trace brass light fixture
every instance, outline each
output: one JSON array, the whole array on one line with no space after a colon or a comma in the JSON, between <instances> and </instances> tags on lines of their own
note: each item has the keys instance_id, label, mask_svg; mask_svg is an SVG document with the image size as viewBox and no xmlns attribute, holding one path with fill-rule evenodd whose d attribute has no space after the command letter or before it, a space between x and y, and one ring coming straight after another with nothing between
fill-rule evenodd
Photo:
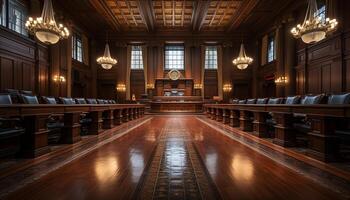
<instances>
[{"instance_id":1,"label":"brass light fixture","mask_svg":"<svg viewBox=\"0 0 350 200\"><path fill-rule=\"evenodd\" d=\"M62 83L66 82L66 78L63 76L59 75L55 75L53 78L53 81L58 83Z\"/></svg>"},{"instance_id":2,"label":"brass light fixture","mask_svg":"<svg viewBox=\"0 0 350 200\"><path fill-rule=\"evenodd\" d=\"M233 91L232 90L232 85L230 84L224 84L223 86L223 90L225 93Z\"/></svg>"},{"instance_id":3,"label":"brass light fixture","mask_svg":"<svg viewBox=\"0 0 350 200\"><path fill-rule=\"evenodd\" d=\"M305 18L303 24L298 24L297 26L292 28L291 31L292 35L296 38L301 38L304 43L310 44L318 42L326 38L326 35L336 29L338 23L336 19L332 19L326 18L324 21L321 17L317 16L317 4L316 0L308 0L308 5Z\"/></svg>"},{"instance_id":4,"label":"brass light fixture","mask_svg":"<svg viewBox=\"0 0 350 200\"><path fill-rule=\"evenodd\" d=\"M41 15L42 16L35 19L31 18L30 16L25 25L27 29L31 34L35 35L37 39L44 43L49 44L55 44L61 39L65 39L69 37L70 33L68 29L61 24L57 25L54 17L54 13L53 9L52 2L51 0L45 0L43 10Z\"/></svg>"},{"instance_id":5,"label":"brass light fixture","mask_svg":"<svg viewBox=\"0 0 350 200\"><path fill-rule=\"evenodd\" d=\"M125 92L126 90L126 85L124 84L118 84L116 88L117 91L120 92Z\"/></svg>"},{"instance_id":6,"label":"brass light fixture","mask_svg":"<svg viewBox=\"0 0 350 200\"><path fill-rule=\"evenodd\" d=\"M282 76L278 77L276 80L275 78L275 83L278 85L283 85L287 83L288 83L288 78L285 76Z\"/></svg>"}]
</instances>

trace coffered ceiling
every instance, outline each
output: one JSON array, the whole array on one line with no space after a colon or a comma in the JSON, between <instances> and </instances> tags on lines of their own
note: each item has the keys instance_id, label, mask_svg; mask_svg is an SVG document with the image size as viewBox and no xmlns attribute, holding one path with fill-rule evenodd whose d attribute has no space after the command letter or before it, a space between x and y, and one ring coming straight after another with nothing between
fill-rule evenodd
<instances>
[{"instance_id":1,"label":"coffered ceiling","mask_svg":"<svg viewBox=\"0 0 350 200\"><path fill-rule=\"evenodd\" d=\"M62 8L64 12L81 25L93 35L105 35L107 30L117 31L121 35L150 34L155 35L159 33L173 33L174 35L185 32L186 34L201 33L212 33L219 32L222 34L229 32L249 32L253 34L264 28L267 24L271 24L282 10L297 3L292 0L190 0L83 0L54 0L55 5Z\"/></svg>"},{"instance_id":2,"label":"coffered ceiling","mask_svg":"<svg viewBox=\"0 0 350 200\"><path fill-rule=\"evenodd\" d=\"M231 30L232 26L235 27L239 26L242 21L238 19L245 16L254 9L254 7L258 4L259 0L89 0L97 12L107 17L110 25L115 29L119 31L146 31L151 32L157 30L175 30L173 31L181 30L200 31L207 30L220 31Z\"/></svg>"}]
</instances>

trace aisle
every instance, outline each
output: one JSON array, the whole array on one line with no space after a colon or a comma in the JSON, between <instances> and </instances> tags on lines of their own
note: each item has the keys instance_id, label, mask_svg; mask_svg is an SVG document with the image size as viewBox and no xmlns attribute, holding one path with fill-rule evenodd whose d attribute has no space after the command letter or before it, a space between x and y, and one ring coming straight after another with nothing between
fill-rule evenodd
<instances>
[{"instance_id":1,"label":"aisle","mask_svg":"<svg viewBox=\"0 0 350 200\"><path fill-rule=\"evenodd\" d=\"M12 194L9 199L129 199L138 197L144 199L200 199L204 197L208 199L217 198L219 194L224 199L338 199L338 195L305 177L242 144L223 135L205 124L193 116L176 116L154 116L152 120L133 130L126 136L109 143L57 170ZM206 168L201 164L202 160Z\"/></svg>"}]
</instances>

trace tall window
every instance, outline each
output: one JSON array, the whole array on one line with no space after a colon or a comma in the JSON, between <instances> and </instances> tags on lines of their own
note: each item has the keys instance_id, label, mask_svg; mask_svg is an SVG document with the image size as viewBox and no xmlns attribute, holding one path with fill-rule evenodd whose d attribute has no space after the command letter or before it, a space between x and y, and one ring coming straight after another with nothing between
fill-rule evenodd
<instances>
[{"instance_id":1,"label":"tall window","mask_svg":"<svg viewBox=\"0 0 350 200\"><path fill-rule=\"evenodd\" d=\"M139 70L137 69L143 69L143 65L142 52L142 47L140 46L132 46L131 55L131 69Z\"/></svg>"},{"instance_id":2,"label":"tall window","mask_svg":"<svg viewBox=\"0 0 350 200\"><path fill-rule=\"evenodd\" d=\"M72 37L72 58L75 60L80 61L78 62L83 62L83 49L82 40L81 36L75 33L74 33Z\"/></svg>"},{"instance_id":3,"label":"tall window","mask_svg":"<svg viewBox=\"0 0 350 200\"><path fill-rule=\"evenodd\" d=\"M319 17L323 23L324 22L326 21L326 6L324 1L320 0L317 1L318 9L314 15L315 17Z\"/></svg>"},{"instance_id":4,"label":"tall window","mask_svg":"<svg viewBox=\"0 0 350 200\"><path fill-rule=\"evenodd\" d=\"M5 26L6 26L6 13L5 0L1 0L3 1L0 0L0 3L2 2L2 4L0 6L0 25Z\"/></svg>"},{"instance_id":5,"label":"tall window","mask_svg":"<svg viewBox=\"0 0 350 200\"><path fill-rule=\"evenodd\" d=\"M167 45L169 46L165 46L165 69L167 70L176 69L180 70L184 70L184 46L182 45Z\"/></svg>"},{"instance_id":6,"label":"tall window","mask_svg":"<svg viewBox=\"0 0 350 200\"><path fill-rule=\"evenodd\" d=\"M9 3L8 9L9 11L8 17L9 17L8 21L9 25L9 28L14 31L23 35L27 35L27 32L25 27L25 23L27 19L27 14L26 7L21 1L15 0L10 0Z\"/></svg>"},{"instance_id":7,"label":"tall window","mask_svg":"<svg viewBox=\"0 0 350 200\"><path fill-rule=\"evenodd\" d=\"M267 61L270 62L274 61L276 59L275 50L275 40L274 36L270 36L268 40L268 46L267 57Z\"/></svg>"},{"instance_id":8,"label":"tall window","mask_svg":"<svg viewBox=\"0 0 350 200\"><path fill-rule=\"evenodd\" d=\"M205 69L217 69L217 47L215 46L208 46L206 47L205 56Z\"/></svg>"}]
</instances>

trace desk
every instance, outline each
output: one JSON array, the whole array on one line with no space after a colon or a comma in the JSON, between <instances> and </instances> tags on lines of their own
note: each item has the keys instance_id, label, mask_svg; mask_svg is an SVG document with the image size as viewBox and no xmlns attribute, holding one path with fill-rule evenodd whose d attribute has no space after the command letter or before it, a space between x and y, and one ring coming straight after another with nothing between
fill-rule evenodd
<instances>
[{"instance_id":1,"label":"desk","mask_svg":"<svg viewBox=\"0 0 350 200\"><path fill-rule=\"evenodd\" d=\"M203 102L201 101L185 101L181 102L173 101L155 101L151 102L151 112L158 113L174 112L177 113L201 113L203 112L202 108Z\"/></svg>"},{"instance_id":2,"label":"desk","mask_svg":"<svg viewBox=\"0 0 350 200\"><path fill-rule=\"evenodd\" d=\"M49 116L53 114L64 114L64 127L62 131L63 143L74 143L80 141L80 114L87 113L91 116L92 122L89 128L89 134L98 134L104 129L102 128L109 129L115 125L119 125L123 121L121 119L126 116L131 120L143 116L145 106L142 104L103 104L67 105L59 104L55 105L41 104L32 105L22 104L15 104L11 105L0 105L0 117L19 117L23 119L23 125L25 129L25 133L22 142L23 155L26 157L36 157L49 152L48 141L48 131L46 123Z\"/></svg>"},{"instance_id":3,"label":"desk","mask_svg":"<svg viewBox=\"0 0 350 200\"><path fill-rule=\"evenodd\" d=\"M350 119L350 105L327 105L323 104L307 105L275 105L237 104L205 104L204 107L209 118L219 121L225 121L222 119L227 117L227 113L229 112L230 124L232 126L238 126L245 131L250 131L248 127L253 127L252 133L260 137L264 137L266 134L266 116L268 112L271 112L276 122L274 143L283 146L294 146L296 134L292 127L293 113L305 114L311 122L311 129L308 135L309 144L308 149L308 155L319 160L326 161L332 161L337 159L338 153L338 142L335 134L336 126L336 121L340 119ZM252 120L247 116L253 113L254 119Z\"/></svg>"}]
</instances>

